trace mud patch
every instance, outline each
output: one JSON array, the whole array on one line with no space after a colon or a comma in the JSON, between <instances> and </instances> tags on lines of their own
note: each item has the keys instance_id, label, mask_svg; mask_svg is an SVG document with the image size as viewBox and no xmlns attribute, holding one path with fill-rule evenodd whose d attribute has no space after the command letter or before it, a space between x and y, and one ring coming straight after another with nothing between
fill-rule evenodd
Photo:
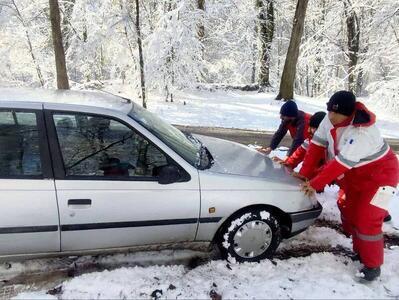
<instances>
[{"instance_id":1,"label":"mud patch","mask_svg":"<svg viewBox=\"0 0 399 300\"><path fill-rule=\"evenodd\" d=\"M399 236L384 234L385 246L387 248L392 248L399 247Z\"/></svg>"},{"instance_id":2,"label":"mud patch","mask_svg":"<svg viewBox=\"0 0 399 300\"><path fill-rule=\"evenodd\" d=\"M331 253L338 256L351 257L354 253L350 250L340 246L333 247L329 246L318 246L300 245L302 246L297 246L289 249L285 249L277 252L272 258L275 259L286 260L292 258L297 258L306 257L311 255L315 253Z\"/></svg>"},{"instance_id":3,"label":"mud patch","mask_svg":"<svg viewBox=\"0 0 399 300\"><path fill-rule=\"evenodd\" d=\"M330 228L335 230L339 233L345 235L345 233L343 232L341 224L337 222L323 219L316 219L314 226L319 227L325 227Z\"/></svg>"}]
</instances>

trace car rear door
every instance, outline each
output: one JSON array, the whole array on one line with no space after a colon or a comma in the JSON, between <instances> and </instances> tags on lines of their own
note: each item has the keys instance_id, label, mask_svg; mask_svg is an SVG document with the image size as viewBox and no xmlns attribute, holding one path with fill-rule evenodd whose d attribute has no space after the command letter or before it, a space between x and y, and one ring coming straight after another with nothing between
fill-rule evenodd
<instances>
[{"instance_id":1,"label":"car rear door","mask_svg":"<svg viewBox=\"0 0 399 300\"><path fill-rule=\"evenodd\" d=\"M30 254L42 252L51 252L60 251L60 239L58 213L54 182L52 174L51 163L45 130L43 113L41 104L30 104L2 103L0 109L0 228L0 255Z\"/></svg>"},{"instance_id":2,"label":"car rear door","mask_svg":"<svg viewBox=\"0 0 399 300\"><path fill-rule=\"evenodd\" d=\"M56 106L47 105L46 123L51 133L51 146L54 157L55 174L61 226L61 251L107 248L194 240L199 216L200 200L198 172L188 173L164 151L136 129L126 115L105 115L95 109L74 111L59 110ZM164 185L158 184L157 171L160 167L174 163L186 174L182 181Z\"/></svg>"}]
</instances>

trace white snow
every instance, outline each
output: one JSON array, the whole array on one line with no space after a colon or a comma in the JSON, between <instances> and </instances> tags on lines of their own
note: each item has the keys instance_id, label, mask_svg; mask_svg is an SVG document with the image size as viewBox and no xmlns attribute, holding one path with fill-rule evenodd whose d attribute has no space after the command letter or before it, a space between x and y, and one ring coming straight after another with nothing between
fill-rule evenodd
<instances>
[{"instance_id":1,"label":"white snow","mask_svg":"<svg viewBox=\"0 0 399 300\"><path fill-rule=\"evenodd\" d=\"M29 102L34 102L47 103L45 102L57 103L81 105L93 106L97 106L111 109L124 111L126 113L130 111L133 105L125 99L116 96L112 94L100 91L92 91L62 90L31 88L4 88L0 87L0 103L4 101L9 102L9 101L16 102L20 101Z\"/></svg>"},{"instance_id":2,"label":"white snow","mask_svg":"<svg viewBox=\"0 0 399 300\"><path fill-rule=\"evenodd\" d=\"M261 218L265 220L269 219L270 215L270 213L266 211L261 211L260 214Z\"/></svg>"},{"instance_id":3,"label":"white snow","mask_svg":"<svg viewBox=\"0 0 399 300\"><path fill-rule=\"evenodd\" d=\"M15 297L12 298L15 299L27 299L48 300L59 299L55 296L54 296L40 292L24 292L19 294Z\"/></svg>"},{"instance_id":4,"label":"white snow","mask_svg":"<svg viewBox=\"0 0 399 300\"><path fill-rule=\"evenodd\" d=\"M213 289L224 298L247 299L266 299L286 298L303 299L340 299L344 298L361 299L396 297L399 295L399 288L397 284L399 273L394 262L399 259L399 249L385 251L386 259L391 262L384 265L380 280L367 285L358 283L355 275L360 263L354 263L349 259L328 253L314 254L304 258L293 258L286 260L264 261L260 263L227 265L226 261L213 261L190 271L182 266L159 266L127 268L122 268L112 271L97 272L83 275L64 282L62 299L148 299L155 290L162 290L161 298L168 299L209 299L209 292ZM40 292L19 294L18 299L23 299L35 297L40 299ZM41 298L48 296L43 293Z\"/></svg>"},{"instance_id":5,"label":"white snow","mask_svg":"<svg viewBox=\"0 0 399 300\"><path fill-rule=\"evenodd\" d=\"M197 126L201 126L233 128L256 130L275 131L280 123L279 114L280 107L283 102L274 100L276 95L273 93L267 93L232 91L218 90L214 91L198 90L188 90L175 92L175 102L165 102L164 97L156 94L149 94L148 109L156 114L171 124ZM399 117L386 108L382 107L381 102L377 102L370 98L361 98L358 100L365 103L369 109L377 114L377 124L382 133L386 137L395 138L399 138ZM301 96L296 96L296 101L300 110L311 113L319 111L326 111L326 106L327 98L313 98ZM135 99L134 92L130 90L125 86L110 86L108 90L119 93L140 103L140 99Z\"/></svg>"},{"instance_id":6,"label":"white snow","mask_svg":"<svg viewBox=\"0 0 399 300\"><path fill-rule=\"evenodd\" d=\"M252 214L251 213L247 213L236 219L232 221L227 231L223 237L224 238L223 247L227 249L230 245L230 244L228 241L228 234L236 228L243 224L245 220L246 220L252 216Z\"/></svg>"}]
</instances>

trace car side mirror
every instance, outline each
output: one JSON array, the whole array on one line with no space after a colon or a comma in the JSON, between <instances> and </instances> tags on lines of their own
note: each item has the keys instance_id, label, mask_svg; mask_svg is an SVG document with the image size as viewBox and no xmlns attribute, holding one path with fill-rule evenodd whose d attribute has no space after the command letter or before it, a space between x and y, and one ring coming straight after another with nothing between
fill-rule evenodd
<instances>
[{"instance_id":1,"label":"car side mirror","mask_svg":"<svg viewBox=\"0 0 399 300\"><path fill-rule=\"evenodd\" d=\"M178 167L177 167L173 165L167 165L165 166L164 166L159 169L158 178L158 183L161 184L169 184L177 182L181 177L181 173Z\"/></svg>"}]
</instances>

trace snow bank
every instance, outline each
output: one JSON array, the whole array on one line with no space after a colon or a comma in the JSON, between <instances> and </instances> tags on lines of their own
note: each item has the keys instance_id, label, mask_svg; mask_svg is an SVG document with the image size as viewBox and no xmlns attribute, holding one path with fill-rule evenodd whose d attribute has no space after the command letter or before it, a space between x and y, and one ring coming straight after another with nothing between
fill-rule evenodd
<instances>
[{"instance_id":1,"label":"snow bank","mask_svg":"<svg viewBox=\"0 0 399 300\"><path fill-rule=\"evenodd\" d=\"M399 249L385 250L386 260L391 263L384 264L381 279L368 285L359 283L354 275L361 264L354 263L348 258L340 257L327 253L314 254L304 258L294 258L286 260L264 261L260 263L228 265L225 261L213 261L190 271L182 266L159 266L128 268L122 268L117 270L92 273L80 276L64 283L62 299L138 299L149 298L157 292L162 299L209 299L209 294L212 289L224 298L245 299L275 299L279 298L304 299L337 299L348 298L363 299L395 297L399 297L399 287L397 283L399 274L396 264L399 258ZM32 298L32 297L52 299L48 295L37 293L20 294L17 299Z\"/></svg>"}]
</instances>

